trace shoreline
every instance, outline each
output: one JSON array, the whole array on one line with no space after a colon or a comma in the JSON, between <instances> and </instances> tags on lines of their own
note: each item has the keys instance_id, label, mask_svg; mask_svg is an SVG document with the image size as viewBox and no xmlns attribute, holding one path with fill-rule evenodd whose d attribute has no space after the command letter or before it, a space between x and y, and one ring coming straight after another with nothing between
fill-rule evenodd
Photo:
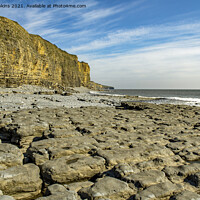
<instances>
[{"instance_id":1,"label":"shoreline","mask_svg":"<svg viewBox=\"0 0 200 200\"><path fill-rule=\"evenodd\" d=\"M84 87L70 88L66 91L62 92L58 92L58 91L45 88L38 86L24 85L17 88L0 88L0 100L1 104L0 107L0 111L18 111L22 109L32 109L36 108L40 109L47 108L56 108L60 107L67 108L86 107L88 106L107 107L119 106L122 101L131 101L135 100L138 101L142 100L155 99L153 98L141 98L132 96L118 95L105 95L89 89Z\"/></svg>"},{"instance_id":2,"label":"shoreline","mask_svg":"<svg viewBox=\"0 0 200 200\"><path fill-rule=\"evenodd\" d=\"M29 86L17 88L1 89L1 99L10 99L9 107L13 101L19 104L0 112L0 149L0 193L11 196L15 199L30 199L45 200L69 198L80 200L86 199L137 200L141 199L174 200L198 199L200 195L200 120L200 108L193 106L165 104L156 105L151 103L137 102L128 102L126 97L95 96L87 93L86 88L77 88L78 92L70 89L64 93L55 94L55 91ZM27 108L20 105L22 99ZM50 103L46 108L44 103ZM6 108L5 104L0 106Z\"/></svg>"},{"instance_id":3,"label":"shoreline","mask_svg":"<svg viewBox=\"0 0 200 200\"><path fill-rule=\"evenodd\" d=\"M158 105L167 104L176 105L180 105L195 106L193 105L189 105L178 102L177 103L163 102L166 98L150 97L131 96L125 95L111 94L107 94L106 91L102 93L103 92L94 91L84 87L68 88L68 90L63 92L45 88L40 86L23 85L17 88L0 88L0 100L1 104L0 107L0 111L18 111L22 109L31 109L38 108L36 109L52 108L56 108L60 107L67 108L86 107L90 106L105 107L110 107L120 106L121 102L131 102L150 103Z\"/></svg>"},{"instance_id":4,"label":"shoreline","mask_svg":"<svg viewBox=\"0 0 200 200\"><path fill-rule=\"evenodd\" d=\"M179 105L200 106L200 100L199 96L200 94L200 90L180 90L176 89L174 90L162 89L164 90L158 89L143 89L139 90L133 89L126 90L128 89L117 89L115 90L111 90L105 91L105 95L115 96L120 95L125 96L130 98L133 97L138 97L139 100L149 103L160 104L172 104ZM101 91L100 94L102 93Z\"/></svg>"}]
</instances>

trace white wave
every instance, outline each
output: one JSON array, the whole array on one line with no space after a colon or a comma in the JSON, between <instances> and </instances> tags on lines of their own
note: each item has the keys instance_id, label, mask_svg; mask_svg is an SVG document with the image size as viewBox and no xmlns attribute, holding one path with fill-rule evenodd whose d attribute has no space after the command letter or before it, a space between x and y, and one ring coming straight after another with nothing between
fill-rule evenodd
<instances>
[{"instance_id":1,"label":"white wave","mask_svg":"<svg viewBox=\"0 0 200 200\"><path fill-rule=\"evenodd\" d=\"M176 97L168 97L168 99L176 100L181 101L192 102L196 103L200 103L200 98L190 98Z\"/></svg>"},{"instance_id":2,"label":"white wave","mask_svg":"<svg viewBox=\"0 0 200 200\"><path fill-rule=\"evenodd\" d=\"M167 99L164 97L155 97L149 96L145 96L135 95L140 98L145 98L150 99L148 98L157 99Z\"/></svg>"},{"instance_id":3,"label":"white wave","mask_svg":"<svg viewBox=\"0 0 200 200\"><path fill-rule=\"evenodd\" d=\"M123 97L126 95L114 94L110 94L99 92L94 91L90 91L89 94L97 96L110 96L119 97Z\"/></svg>"}]
</instances>

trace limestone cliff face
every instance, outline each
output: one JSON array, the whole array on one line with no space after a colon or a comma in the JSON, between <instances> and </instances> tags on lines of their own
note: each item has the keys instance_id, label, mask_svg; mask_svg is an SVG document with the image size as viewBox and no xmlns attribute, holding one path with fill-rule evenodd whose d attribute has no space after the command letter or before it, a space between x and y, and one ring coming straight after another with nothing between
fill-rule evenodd
<instances>
[{"instance_id":1,"label":"limestone cliff face","mask_svg":"<svg viewBox=\"0 0 200 200\"><path fill-rule=\"evenodd\" d=\"M0 17L0 86L12 87L17 86L24 84L32 84L55 88L63 89L67 87L89 86L90 80L90 68L88 64L83 62L79 62L77 56L69 54L37 35L30 34L23 28L17 23L4 17Z\"/></svg>"}]
</instances>

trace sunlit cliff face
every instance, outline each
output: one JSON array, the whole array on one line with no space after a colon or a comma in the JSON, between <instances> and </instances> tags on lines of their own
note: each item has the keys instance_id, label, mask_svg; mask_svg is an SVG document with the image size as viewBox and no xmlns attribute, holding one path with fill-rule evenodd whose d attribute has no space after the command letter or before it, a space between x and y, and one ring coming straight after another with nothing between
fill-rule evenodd
<instances>
[{"instance_id":1,"label":"sunlit cliff face","mask_svg":"<svg viewBox=\"0 0 200 200\"><path fill-rule=\"evenodd\" d=\"M48 87L64 89L65 87L72 86L70 87L88 86L90 79L90 68L88 64L83 62L79 62L77 56L66 53L68 52L63 51L54 45L39 36L30 34L17 23L6 18L0 16L0 47L1 45L0 54L0 85L10 87L18 86L24 84L31 84L40 85Z\"/></svg>"}]
</instances>

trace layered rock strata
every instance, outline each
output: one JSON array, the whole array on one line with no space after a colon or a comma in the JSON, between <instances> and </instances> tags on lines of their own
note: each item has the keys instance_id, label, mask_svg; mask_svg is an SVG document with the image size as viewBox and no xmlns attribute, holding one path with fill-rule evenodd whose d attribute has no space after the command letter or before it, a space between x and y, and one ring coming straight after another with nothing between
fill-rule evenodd
<instances>
[{"instance_id":1,"label":"layered rock strata","mask_svg":"<svg viewBox=\"0 0 200 200\"><path fill-rule=\"evenodd\" d=\"M79 62L76 55L72 55L60 49L54 45L37 35L30 34L23 28L19 24L4 17L0 17L0 82L0 86L11 87L18 86L24 84L28 84L41 85L47 87L51 87L61 89L63 89L70 86L74 87L81 86L85 86L94 85L91 83L90 85L90 68L88 64L83 62Z\"/></svg>"}]
</instances>

